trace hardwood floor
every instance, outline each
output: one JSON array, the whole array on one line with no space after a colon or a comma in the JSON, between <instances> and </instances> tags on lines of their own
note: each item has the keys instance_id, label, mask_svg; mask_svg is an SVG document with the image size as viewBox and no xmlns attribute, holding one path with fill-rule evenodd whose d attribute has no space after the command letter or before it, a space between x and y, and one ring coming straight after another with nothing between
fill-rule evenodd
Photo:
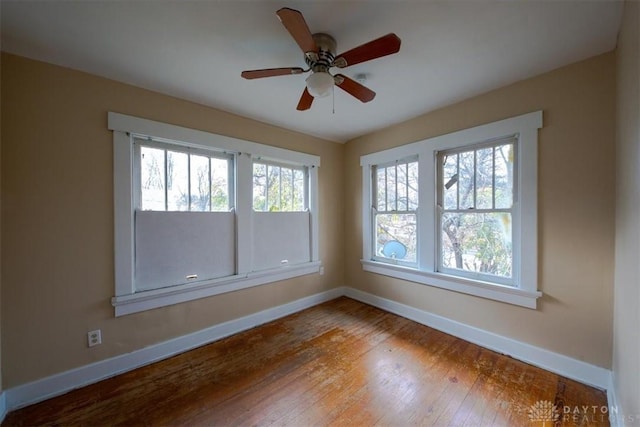
<instances>
[{"instance_id":1,"label":"hardwood floor","mask_svg":"<svg viewBox=\"0 0 640 427\"><path fill-rule=\"evenodd\" d=\"M532 422L531 405L550 402L560 408L559 419L563 425L608 425L608 420L590 407L607 405L605 393L356 301L343 297L171 358L8 414L3 425L272 425L347 425L526 426L543 425L544 417ZM570 417L562 413L565 405L571 409ZM547 419L545 425L554 425Z\"/></svg>"}]
</instances>

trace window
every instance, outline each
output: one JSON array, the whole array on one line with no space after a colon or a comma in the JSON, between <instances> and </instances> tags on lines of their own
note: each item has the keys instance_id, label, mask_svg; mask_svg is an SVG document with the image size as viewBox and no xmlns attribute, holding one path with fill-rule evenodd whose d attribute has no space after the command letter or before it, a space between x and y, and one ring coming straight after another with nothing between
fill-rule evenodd
<instances>
[{"instance_id":1,"label":"window","mask_svg":"<svg viewBox=\"0 0 640 427\"><path fill-rule=\"evenodd\" d=\"M311 255L310 250L309 230L311 219L307 207L307 184L308 168L297 166L282 165L277 163L260 160L253 163L253 207L254 211L253 234L253 253L254 267L263 270L291 264L296 264L308 261Z\"/></svg>"},{"instance_id":2,"label":"window","mask_svg":"<svg viewBox=\"0 0 640 427\"><path fill-rule=\"evenodd\" d=\"M134 187L135 269L134 278L136 292L147 291L232 276L235 272L235 223L232 209L233 156L213 149L203 149L156 141L149 137L143 139L134 137Z\"/></svg>"},{"instance_id":3,"label":"window","mask_svg":"<svg viewBox=\"0 0 640 427\"><path fill-rule=\"evenodd\" d=\"M439 151L437 159L439 169L438 180L438 270L447 273L499 283L512 285L513 255L513 226L514 155L517 141L515 137L495 143L475 145L470 149Z\"/></svg>"},{"instance_id":4,"label":"window","mask_svg":"<svg viewBox=\"0 0 640 427\"><path fill-rule=\"evenodd\" d=\"M109 129L113 131L114 152L115 292L112 303L118 316L313 273L320 271L317 195L319 157L115 113L109 113Z\"/></svg>"},{"instance_id":5,"label":"window","mask_svg":"<svg viewBox=\"0 0 640 427\"><path fill-rule=\"evenodd\" d=\"M537 131L542 125L542 111L516 117L433 138L361 157L363 172L363 235L363 269L367 271L532 308L536 308L536 299L542 295L537 290Z\"/></svg>"},{"instance_id":6,"label":"window","mask_svg":"<svg viewBox=\"0 0 640 427\"><path fill-rule=\"evenodd\" d=\"M373 177L372 178L374 198L373 214L375 232L374 241L374 257L389 262L401 264L417 264L417 224L418 192L418 164L416 159L409 161L400 161L385 165L377 165L372 168Z\"/></svg>"}]
</instances>

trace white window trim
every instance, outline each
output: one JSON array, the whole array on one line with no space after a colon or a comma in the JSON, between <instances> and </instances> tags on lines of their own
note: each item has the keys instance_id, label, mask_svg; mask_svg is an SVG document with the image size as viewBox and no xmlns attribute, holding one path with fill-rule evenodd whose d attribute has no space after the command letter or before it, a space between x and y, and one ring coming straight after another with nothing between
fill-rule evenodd
<instances>
[{"instance_id":1,"label":"white window trim","mask_svg":"<svg viewBox=\"0 0 640 427\"><path fill-rule=\"evenodd\" d=\"M375 273L535 309L537 300L543 294L537 290L537 183L538 131L542 126L542 110L463 130L363 156L361 158L363 190L362 216L363 224L363 257L361 261L364 270ZM436 156L438 151L458 147L470 146L484 141L516 134L519 136L517 159L518 200L514 207L514 227L518 229L513 248L520 262L513 268L517 288L444 274L437 271L436 230L437 219L435 210L437 185ZM410 268L374 260L372 249L372 215L371 170L372 166L418 155L420 181L419 194L420 205L418 209L418 268Z\"/></svg>"},{"instance_id":2,"label":"white window trim","mask_svg":"<svg viewBox=\"0 0 640 427\"><path fill-rule=\"evenodd\" d=\"M215 134L121 114L108 112L108 129L113 131L114 155L114 227L115 295L111 300L116 316L124 315L291 278L320 272L321 263L319 257L318 178L319 156L302 153ZM136 292L134 279L135 251L134 211L135 207L134 168L134 137L150 137L171 142L176 141L198 148L221 151L235 155L236 160L235 175L246 179L236 179L236 200L235 204L237 235L236 257L237 261L237 274L229 277L145 291ZM252 191L253 157L294 165L304 165L308 167L309 189L308 193L311 224L311 261L305 263L284 265L274 269L252 272Z\"/></svg>"}]
</instances>

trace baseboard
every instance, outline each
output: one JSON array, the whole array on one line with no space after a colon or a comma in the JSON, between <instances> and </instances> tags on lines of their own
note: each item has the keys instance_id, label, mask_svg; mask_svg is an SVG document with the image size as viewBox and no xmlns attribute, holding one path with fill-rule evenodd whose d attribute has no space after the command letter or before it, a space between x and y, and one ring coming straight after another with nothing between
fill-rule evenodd
<instances>
[{"instance_id":1,"label":"baseboard","mask_svg":"<svg viewBox=\"0 0 640 427\"><path fill-rule=\"evenodd\" d=\"M0 423L2 423L8 411L7 412L6 398L6 394L4 391L0 392Z\"/></svg>"},{"instance_id":2,"label":"baseboard","mask_svg":"<svg viewBox=\"0 0 640 427\"><path fill-rule=\"evenodd\" d=\"M507 355L574 380L606 390L610 406L618 406L611 371L556 353L480 329L400 303L349 287L338 287L240 318L229 321L183 336L112 358L97 362L6 390L0 394L0 420L8 412L67 392L175 355L319 304L342 296L346 296L401 316L484 347Z\"/></svg>"},{"instance_id":3,"label":"baseboard","mask_svg":"<svg viewBox=\"0 0 640 427\"><path fill-rule=\"evenodd\" d=\"M345 288L339 287L303 298L240 318L229 321L186 335L125 354L97 362L6 390L0 397L0 409L4 408L5 413L67 392L175 355L274 320L316 305L339 297L345 294Z\"/></svg>"},{"instance_id":4,"label":"baseboard","mask_svg":"<svg viewBox=\"0 0 640 427\"><path fill-rule=\"evenodd\" d=\"M609 384L607 388L607 397L610 413L609 419L611 427L624 427L624 415L623 408L620 407L619 402L616 391L615 382L615 377L613 373L609 377Z\"/></svg>"},{"instance_id":5,"label":"baseboard","mask_svg":"<svg viewBox=\"0 0 640 427\"><path fill-rule=\"evenodd\" d=\"M521 342L474 327L400 303L365 292L352 288L345 288L345 295L349 297L401 316L457 337L544 369L589 385L605 390L610 388L611 371L597 366L528 344Z\"/></svg>"}]
</instances>

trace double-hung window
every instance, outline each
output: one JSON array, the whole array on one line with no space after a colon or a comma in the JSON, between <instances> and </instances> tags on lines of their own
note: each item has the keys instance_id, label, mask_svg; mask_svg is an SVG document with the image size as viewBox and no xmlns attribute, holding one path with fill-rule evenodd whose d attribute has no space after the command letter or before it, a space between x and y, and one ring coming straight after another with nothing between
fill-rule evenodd
<instances>
[{"instance_id":1,"label":"double-hung window","mask_svg":"<svg viewBox=\"0 0 640 427\"><path fill-rule=\"evenodd\" d=\"M115 292L112 303L118 316L299 276L319 272L318 173L320 158L316 156L110 112L109 129L113 131L114 152Z\"/></svg>"},{"instance_id":2,"label":"double-hung window","mask_svg":"<svg viewBox=\"0 0 640 427\"><path fill-rule=\"evenodd\" d=\"M438 176L437 209L437 226L438 271L454 275L509 285L513 285L513 265L517 263L513 251L513 235L514 165L515 151L518 142L514 136L495 142L483 143L464 148L441 151L437 155Z\"/></svg>"},{"instance_id":3,"label":"double-hung window","mask_svg":"<svg viewBox=\"0 0 640 427\"><path fill-rule=\"evenodd\" d=\"M233 207L233 156L227 153L134 137L134 185L135 271L134 276L137 292L231 276L235 273L235 225Z\"/></svg>"},{"instance_id":4,"label":"double-hung window","mask_svg":"<svg viewBox=\"0 0 640 427\"><path fill-rule=\"evenodd\" d=\"M536 299L542 295L537 289L537 130L542 127L542 112L534 112L375 153L361 156L363 183L363 268L367 271L531 308L536 308Z\"/></svg>"},{"instance_id":5,"label":"double-hung window","mask_svg":"<svg viewBox=\"0 0 640 427\"><path fill-rule=\"evenodd\" d=\"M253 264L256 269L268 269L286 265L303 263L311 258L310 249L309 231L311 224L311 217L308 207L308 167L289 165L261 159L256 159L253 164L253 241Z\"/></svg>"},{"instance_id":6,"label":"double-hung window","mask_svg":"<svg viewBox=\"0 0 640 427\"><path fill-rule=\"evenodd\" d=\"M374 231L373 246L373 258L385 262L389 262L404 265L417 265L417 247L418 219L417 215L418 203L418 165L417 158L394 162L390 164L376 165L372 168L372 184L373 198L372 215Z\"/></svg>"}]
</instances>

